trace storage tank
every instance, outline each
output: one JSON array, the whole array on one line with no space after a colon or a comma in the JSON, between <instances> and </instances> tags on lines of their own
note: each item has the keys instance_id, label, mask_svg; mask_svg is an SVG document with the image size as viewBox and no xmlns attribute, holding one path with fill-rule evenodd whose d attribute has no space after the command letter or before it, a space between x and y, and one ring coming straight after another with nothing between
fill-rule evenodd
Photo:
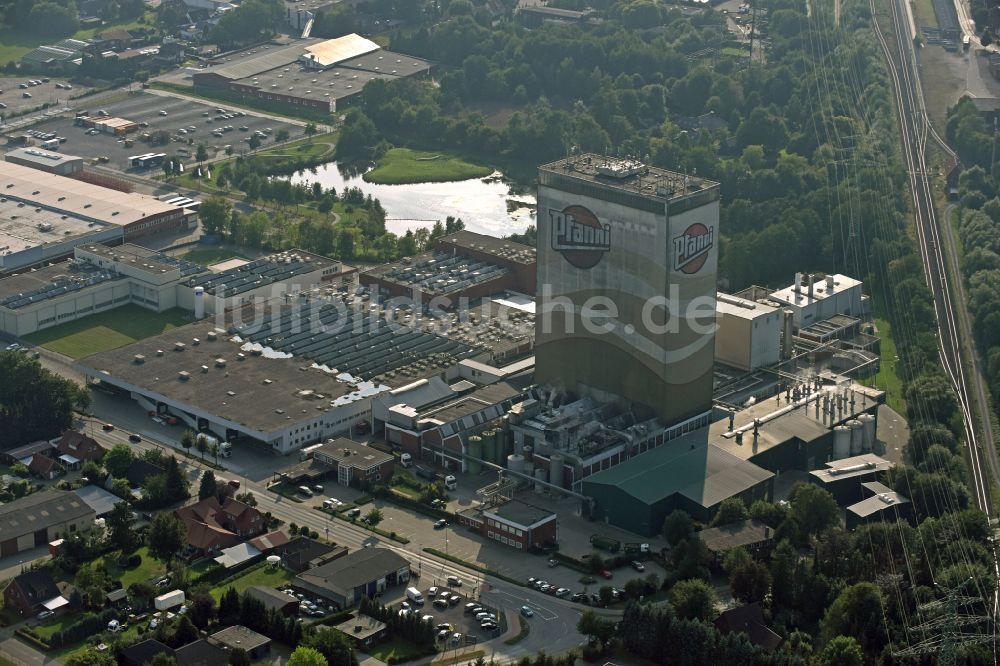
<instances>
[{"instance_id":1,"label":"storage tank","mask_svg":"<svg viewBox=\"0 0 1000 666\"><path fill-rule=\"evenodd\" d=\"M204 318L204 287L199 286L194 288L194 318L197 320Z\"/></svg>"},{"instance_id":2,"label":"storage tank","mask_svg":"<svg viewBox=\"0 0 1000 666\"><path fill-rule=\"evenodd\" d=\"M533 462L526 460L524 464L524 474L529 477L533 477L535 472L535 466Z\"/></svg>"},{"instance_id":3,"label":"storage tank","mask_svg":"<svg viewBox=\"0 0 1000 666\"><path fill-rule=\"evenodd\" d=\"M548 473L546 469L542 467L536 467L534 474L534 478L536 479L536 483L534 485L534 489L536 493L543 493L544 487L541 482L546 482Z\"/></svg>"},{"instance_id":4,"label":"storage tank","mask_svg":"<svg viewBox=\"0 0 1000 666\"><path fill-rule=\"evenodd\" d=\"M506 466L508 470L520 474L524 473L525 462L523 456L516 454L511 454L506 457Z\"/></svg>"},{"instance_id":5,"label":"storage tank","mask_svg":"<svg viewBox=\"0 0 1000 666\"><path fill-rule=\"evenodd\" d=\"M832 456L834 460L846 458L850 456L851 444L851 434L848 427L841 425L833 427L833 452Z\"/></svg>"},{"instance_id":6,"label":"storage tank","mask_svg":"<svg viewBox=\"0 0 1000 666\"><path fill-rule=\"evenodd\" d=\"M499 465L503 463L501 451L498 438L498 431L494 429L490 429L484 433L484 441L487 451L486 450L487 459L491 462Z\"/></svg>"},{"instance_id":7,"label":"storage tank","mask_svg":"<svg viewBox=\"0 0 1000 666\"><path fill-rule=\"evenodd\" d=\"M857 419L853 419L845 423L846 427L850 430L851 436L850 454L854 456L862 454L863 440L863 427L861 422Z\"/></svg>"},{"instance_id":8,"label":"storage tank","mask_svg":"<svg viewBox=\"0 0 1000 666\"><path fill-rule=\"evenodd\" d=\"M467 440L467 455L481 460L483 456L483 441L481 437L477 435L472 435ZM479 474L482 470L482 465L479 461L475 461L467 459L467 472L471 474Z\"/></svg>"},{"instance_id":9,"label":"storage tank","mask_svg":"<svg viewBox=\"0 0 1000 666\"><path fill-rule=\"evenodd\" d=\"M480 433L480 437L482 438L483 454L482 459L486 462L494 462L494 453L495 445L491 430L486 430Z\"/></svg>"},{"instance_id":10,"label":"storage tank","mask_svg":"<svg viewBox=\"0 0 1000 666\"><path fill-rule=\"evenodd\" d=\"M549 483L560 488L563 488L563 476L564 456L558 453L554 453L550 456L549 477Z\"/></svg>"},{"instance_id":11,"label":"storage tank","mask_svg":"<svg viewBox=\"0 0 1000 666\"><path fill-rule=\"evenodd\" d=\"M510 431L503 428L499 428L495 430L498 450L498 463L501 460L505 460L507 455L517 453L513 448Z\"/></svg>"},{"instance_id":12,"label":"storage tank","mask_svg":"<svg viewBox=\"0 0 1000 666\"><path fill-rule=\"evenodd\" d=\"M862 424L863 439L862 440L862 452L869 453L873 451L874 447L876 431L876 419L873 415L865 413L859 416L858 419Z\"/></svg>"}]
</instances>

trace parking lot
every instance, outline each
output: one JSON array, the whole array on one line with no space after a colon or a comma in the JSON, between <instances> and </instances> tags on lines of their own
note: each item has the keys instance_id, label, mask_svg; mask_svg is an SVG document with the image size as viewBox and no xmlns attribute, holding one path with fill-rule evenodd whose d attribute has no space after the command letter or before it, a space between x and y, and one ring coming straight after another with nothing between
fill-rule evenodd
<instances>
[{"instance_id":1,"label":"parking lot","mask_svg":"<svg viewBox=\"0 0 1000 666\"><path fill-rule=\"evenodd\" d=\"M65 116L40 123L32 128L44 132L53 132L68 139L59 149L63 152L88 158L108 157L108 166L125 171L142 172L131 167L127 161L130 156L153 152L159 152L183 157L188 154L193 162L199 144L206 144L210 159L230 145L236 153L247 149L249 138L256 132L265 132L269 136L261 141L263 146L273 143L278 132L284 128L293 139L303 134L300 127L271 119L254 116L251 112L228 108L223 105L201 104L178 98L148 94L137 94L125 100L93 108L77 104L77 111L86 111L92 116L98 116L101 111L106 111L110 117L120 117L140 124L138 131L129 134L126 138L135 142L127 148L125 138L103 133L87 133L87 128L75 125L73 117ZM145 133L151 134L163 130L172 136L170 143L154 146L139 139Z\"/></svg>"},{"instance_id":2,"label":"parking lot","mask_svg":"<svg viewBox=\"0 0 1000 666\"><path fill-rule=\"evenodd\" d=\"M41 107L47 103L66 104L73 105L69 98L78 96L89 90L87 87L69 83L62 79L51 79L37 75L22 77L0 77L0 105L0 115L6 117L14 113L20 113ZM38 85L29 85L29 80L39 81ZM31 97L24 97L25 92ZM21 88L22 84L29 87Z\"/></svg>"},{"instance_id":3,"label":"parking lot","mask_svg":"<svg viewBox=\"0 0 1000 666\"><path fill-rule=\"evenodd\" d=\"M437 628L440 648L447 649L492 639L504 632L508 620L504 614L487 602L471 601L465 592L470 582L459 579L463 585L454 584L438 586L423 586L419 588L424 600L423 604L417 604L410 600L404 600L391 606L399 612L407 612L416 613L429 618ZM474 608L478 608L481 617L489 622L485 624L472 612ZM492 627L487 618L481 614L492 615Z\"/></svg>"}]
</instances>

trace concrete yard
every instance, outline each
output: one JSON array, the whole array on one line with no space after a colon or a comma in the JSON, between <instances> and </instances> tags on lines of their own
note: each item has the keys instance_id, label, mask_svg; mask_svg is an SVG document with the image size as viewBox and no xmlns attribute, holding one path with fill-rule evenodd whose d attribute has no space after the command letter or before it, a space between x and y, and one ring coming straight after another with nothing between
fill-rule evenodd
<instances>
[{"instance_id":1,"label":"concrete yard","mask_svg":"<svg viewBox=\"0 0 1000 666\"><path fill-rule=\"evenodd\" d=\"M0 103L6 104L6 108L0 107L0 116L7 118L12 114L20 114L30 110L39 109L45 104L64 104L72 106L80 101L71 99L80 96L87 92L89 88L75 84L69 84L63 79L52 78L35 86L31 86L24 90L18 86L30 80L42 81L42 75L30 75L23 77L0 77ZM64 85L73 85L70 90L57 88L55 84ZM31 98L24 97L22 93L29 93Z\"/></svg>"},{"instance_id":2,"label":"concrete yard","mask_svg":"<svg viewBox=\"0 0 1000 666\"><path fill-rule=\"evenodd\" d=\"M159 168L145 169L132 169L127 161L130 156L153 152L158 152L185 157L186 150L192 164L199 144L206 144L210 159L217 154L224 155L225 146L231 145L236 153L249 148L247 142L256 130L267 132L270 128L269 137L263 140L263 145L273 144L277 131L285 128L293 139L303 134L301 128L243 111L246 115L221 120L216 109L224 109L227 114L238 111L224 105L200 104L184 99L148 94L138 94L121 101L101 106L76 105L77 109L96 116L102 109L112 116L121 117L140 124L139 130L128 136L136 141L131 147L125 148L124 139L107 134L88 135L84 127L74 125L74 119L69 115L40 123L32 129L55 132L69 140L60 146L61 152L92 158L107 156L110 160L106 165L123 171L159 173ZM137 139L144 133L152 133L163 130L180 140L156 147ZM227 126L233 127L220 137L214 136L212 132ZM178 132L180 128L185 128L185 135Z\"/></svg>"}]
</instances>

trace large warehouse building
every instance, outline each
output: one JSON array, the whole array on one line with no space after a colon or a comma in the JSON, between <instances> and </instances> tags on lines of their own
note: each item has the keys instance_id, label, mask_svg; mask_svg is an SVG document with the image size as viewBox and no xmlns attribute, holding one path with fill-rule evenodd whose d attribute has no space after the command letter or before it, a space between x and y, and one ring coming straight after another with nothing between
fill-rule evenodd
<instances>
[{"instance_id":1,"label":"large warehouse building","mask_svg":"<svg viewBox=\"0 0 1000 666\"><path fill-rule=\"evenodd\" d=\"M352 34L334 39L301 39L286 45L265 44L227 56L222 63L194 73L192 77L194 86L229 90L246 99L255 99L261 102L332 112L360 93L366 83L374 79L388 80L427 75L433 66L428 61L384 50L375 43L356 34Z\"/></svg>"},{"instance_id":2,"label":"large warehouse building","mask_svg":"<svg viewBox=\"0 0 1000 666\"><path fill-rule=\"evenodd\" d=\"M638 162L586 154L573 156L540 167L538 193L538 279L541 311L536 317L536 378L540 383L563 386L573 394L630 402L671 424L707 415L711 407L719 221L719 183L647 166Z\"/></svg>"},{"instance_id":3,"label":"large warehouse building","mask_svg":"<svg viewBox=\"0 0 1000 666\"><path fill-rule=\"evenodd\" d=\"M185 229L195 220L193 211L160 201L151 196L118 191L11 162L0 162L0 271L9 271L70 255L76 246L86 243L118 244L151 234Z\"/></svg>"}]
</instances>

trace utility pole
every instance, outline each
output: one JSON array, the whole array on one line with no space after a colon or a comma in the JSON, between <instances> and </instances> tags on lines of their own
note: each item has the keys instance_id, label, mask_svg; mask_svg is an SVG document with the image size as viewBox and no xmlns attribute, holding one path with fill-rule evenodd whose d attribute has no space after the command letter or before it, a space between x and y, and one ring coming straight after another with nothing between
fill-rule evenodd
<instances>
[{"instance_id":1,"label":"utility pole","mask_svg":"<svg viewBox=\"0 0 1000 666\"><path fill-rule=\"evenodd\" d=\"M943 598L919 606L919 611L934 617L911 629L929 637L907 647L893 652L894 657L899 658L929 654L937 654L936 665L941 666L956 666L959 646L993 643L997 639L993 634L967 633L960 630L961 627L975 625L992 620L989 616L958 613L958 609L985 603L981 597L964 596L960 592L974 579L970 577L954 588L946 590Z\"/></svg>"}]
</instances>

